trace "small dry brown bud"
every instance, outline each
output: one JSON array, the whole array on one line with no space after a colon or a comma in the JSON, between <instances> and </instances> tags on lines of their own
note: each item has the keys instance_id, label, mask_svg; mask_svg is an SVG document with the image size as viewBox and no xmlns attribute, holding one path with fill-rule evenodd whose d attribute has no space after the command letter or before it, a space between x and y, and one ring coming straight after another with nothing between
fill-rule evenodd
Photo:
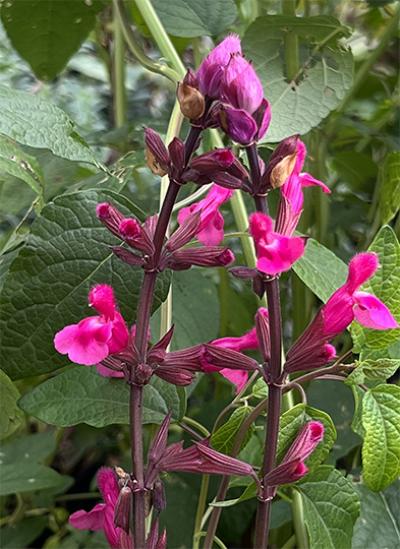
<instances>
[{"instance_id":1,"label":"small dry brown bud","mask_svg":"<svg viewBox=\"0 0 400 549\"><path fill-rule=\"evenodd\" d=\"M275 189L281 187L285 182L292 172L295 166L297 154L297 152L295 152L290 155L284 157L272 170L270 176L270 183L271 187Z\"/></svg>"},{"instance_id":2,"label":"small dry brown bud","mask_svg":"<svg viewBox=\"0 0 400 549\"><path fill-rule=\"evenodd\" d=\"M151 150L147 147L146 146L145 153L146 161L148 166L152 172L153 174L158 175L162 177L168 173L160 166Z\"/></svg>"},{"instance_id":3,"label":"small dry brown bud","mask_svg":"<svg viewBox=\"0 0 400 549\"><path fill-rule=\"evenodd\" d=\"M183 82L178 83L177 96L182 114L187 118L194 120L198 119L204 114L205 108L205 99L199 90Z\"/></svg>"}]
</instances>

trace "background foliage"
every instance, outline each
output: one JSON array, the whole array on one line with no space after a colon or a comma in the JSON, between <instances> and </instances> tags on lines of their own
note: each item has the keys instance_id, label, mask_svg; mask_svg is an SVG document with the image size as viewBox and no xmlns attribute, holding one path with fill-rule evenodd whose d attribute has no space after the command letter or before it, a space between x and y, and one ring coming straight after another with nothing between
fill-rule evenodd
<instances>
[{"instance_id":1,"label":"background foliage","mask_svg":"<svg viewBox=\"0 0 400 549\"><path fill-rule=\"evenodd\" d=\"M95 219L95 203L110 198L123 210L142 217L158 208L159 183L144 164L142 124L166 131L174 99L175 85L159 73L146 70L123 45L111 3L106 0L10 0L0 3L0 296L1 308L0 435L3 440L0 510L2 548L105 548L103 536L76 531L66 523L70 512L90 507L96 495L93 478L100 465L129 464L126 388L117 380L101 378L88 368L73 367L52 348L53 333L84 316L89 285L101 281L114 285L124 315L133 322L141 276L112 258L106 248L113 240ZM183 62L195 67L211 45L230 31L240 32L247 57L253 60L272 105L273 119L262 152L266 160L277 140L299 132L310 150L307 171L326 182L333 191L329 200L320 193L307 193L302 230L313 237L292 276L284 278L284 293L285 330L285 348L307 324L314 310L344 281L348 257L368 247L379 252L382 268L367 288L383 300L400 321L400 179L398 67L398 6L385 1L235 0L153 0L153 5ZM292 491L284 490L273 506L271 540L280 547L293 538L290 498L302 497L310 548L399 547L398 501L400 400L397 372L400 362L399 329L384 334L354 326L339 344L343 352L354 346L359 365L344 386L336 381L313 381L307 388L308 405L297 403L282 416L281 453L307 417L322 420L327 430L324 447L312 456L312 473ZM217 270L207 274L194 270L173 275L173 317L176 327L175 346L180 347L249 330L257 303L249 287ZM221 377L201 377L194 392L168 386L158 379L146 388L145 414L148 436L170 408L177 422L186 414L211 429L218 414L232 398L232 388ZM171 547L191 547L199 477L171 474L167 480L168 508L164 515ZM254 488L233 480L218 531L229 547L249 547L255 505ZM257 383L250 397L236 409L213 436L213 446L228 454L242 421L265 394ZM137 46L153 62L166 54L145 19L142 1L125 3L132 19ZM261 457L262 423L252 426L240 456L257 465ZM166 298L170 278L163 275L157 288L155 308ZM237 231L229 205L225 207L226 233ZM159 329L159 311L152 318L155 337ZM230 240L240 261L241 246ZM183 436L178 422L172 436ZM211 495L218 481L211 479Z\"/></svg>"}]
</instances>

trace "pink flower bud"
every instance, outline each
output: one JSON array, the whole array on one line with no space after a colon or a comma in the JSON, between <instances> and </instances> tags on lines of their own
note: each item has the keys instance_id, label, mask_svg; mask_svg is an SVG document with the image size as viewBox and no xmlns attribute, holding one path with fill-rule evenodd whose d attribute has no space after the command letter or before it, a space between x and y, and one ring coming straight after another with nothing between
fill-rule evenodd
<instances>
[{"instance_id":1,"label":"pink flower bud","mask_svg":"<svg viewBox=\"0 0 400 549\"><path fill-rule=\"evenodd\" d=\"M119 226L119 230L122 237L127 241L135 239L141 234L142 230L140 225L137 220L130 218L126 218L121 221Z\"/></svg>"},{"instance_id":2,"label":"pink flower bud","mask_svg":"<svg viewBox=\"0 0 400 549\"><path fill-rule=\"evenodd\" d=\"M256 122L253 117L244 110L232 107L229 105L225 104L221 106L220 115L220 119L221 127L232 140L242 145L247 146L253 142L254 142L256 137L258 128Z\"/></svg>"},{"instance_id":3,"label":"pink flower bud","mask_svg":"<svg viewBox=\"0 0 400 549\"><path fill-rule=\"evenodd\" d=\"M242 109L251 115L260 107L264 96L261 82L251 64L240 54L233 54L224 72L221 89L222 101L237 109Z\"/></svg>"},{"instance_id":4,"label":"pink flower bud","mask_svg":"<svg viewBox=\"0 0 400 549\"><path fill-rule=\"evenodd\" d=\"M145 131L146 155L147 164L153 173L161 176L165 175L168 171L170 159L169 154L159 134L150 128L146 128Z\"/></svg>"},{"instance_id":5,"label":"pink flower bud","mask_svg":"<svg viewBox=\"0 0 400 549\"><path fill-rule=\"evenodd\" d=\"M97 205L96 210L96 214L98 218L106 227L111 233L120 238L119 227L120 222L124 219L124 215L114 206L108 203L104 202Z\"/></svg>"},{"instance_id":6,"label":"pink flower bud","mask_svg":"<svg viewBox=\"0 0 400 549\"><path fill-rule=\"evenodd\" d=\"M259 368L257 361L239 352L226 348L211 344L208 344L203 347L205 347L205 352L204 357L205 361L203 367L204 371L216 371L223 368L238 370L244 370L253 371Z\"/></svg>"}]
</instances>

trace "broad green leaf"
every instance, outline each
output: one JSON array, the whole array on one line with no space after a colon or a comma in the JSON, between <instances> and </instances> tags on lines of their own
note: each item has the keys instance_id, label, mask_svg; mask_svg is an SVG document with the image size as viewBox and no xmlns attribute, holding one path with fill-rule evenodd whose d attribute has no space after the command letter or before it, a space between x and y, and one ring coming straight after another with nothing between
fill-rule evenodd
<instances>
[{"instance_id":1,"label":"broad green leaf","mask_svg":"<svg viewBox=\"0 0 400 549\"><path fill-rule=\"evenodd\" d=\"M203 0L200 2L197 0L164 0L153 0L153 4L168 33L181 37L194 37L206 35L213 36L221 33L234 23L237 15L237 9L233 0Z\"/></svg>"},{"instance_id":2,"label":"broad green leaf","mask_svg":"<svg viewBox=\"0 0 400 549\"><path fill-rule=\"evenodd\" d=\"M93 314L87 306L88 289L95 283L108 283L113 286L124 318L130 323L134 318L143 272L126 265L110 253L109 246L118 242L101 224L96 217L95 209L98 202L110 200L126 213L141 214L128 200L114 193L89 190L61 196L43 208L41 215L33 224L27 242L9 268L0 298L1 308L0 319L2 368L13 379L53 371L69 363L68 358L60 355L54 350L53 342L54 334L66 325L76 323L84 317ZM154 307L158 307L167 294L169 278L168 272L158 276Z\"/></svg>"},{"instance_id":3,"label":"broad green leaf","mask_svg":"<svg viewBox=\"0 0 400 549\"><path fill-rule=\"evenodd\" d=\"M329 16L305 17L293 17L281 15L270 15L257 19L247 30L243 39L243 46L246 56L253 61L255 68L263 83L266 96L271 103L272 111L272 121L264 141L269 142L277 142L290 135L298 133L305 134L312 128L317 126L331 111L337 107L352 83L353 62L351 52L337 45L337 39L347 35L349 31L334 18ZM299 38L302 59L296 82L288 82L285 75L284 40L288 32L294 32Z\"/></svg>"},{"instance_id":4,"label":"broad green leaf","mask_svg":"<svg viewBox=\"0 0 400 549\"><path fill-rule=\"evenodd\" d=\"M41 490L49 488L55 488L65 483L65 476L61 475L54 470L41 464L29 463L29 465L21 461L15 463L2 466L2 481L0 484L0 495L2 496L17 493L31 492L37 490Z\"/></svg>"},{"instance_id":5,"label":"broad green leaf","mask_svg":"<svg viewBox=\"0 0 400 549\"><path fill-rule=\"evenodd\" d=\"M362 450L363 472L363 482L372 490L377 491L382 490L391 484L400 474L400 386L381 384L367 391L362 402L362 425L364 432L364 441Z\"/></svg>"},{"instance_id":6,"label":"broad green leaf","mask_svg":"<svg viewBox=\"0 0 400 549\"><path fill-rule=\"evenodd\" d=\"M65 112L52 103L34 95L2 86L0 86L0 133L23 145L35 148L48 149L55 155L66 159L99 165L90 148L76 131L74 123Z\"/></svg>"},{"instance_id":7,"label":"broad green leaf","mask_svg":"<svg viewBox=\"0 0 400 549\"><path fill-rule=\"evenodd\" d=\"M356 361L356 368L347 378L346 383L357 384L363 383L367 380L372 381L384 381L393 375L400 367L400 360L385 358L381 358L383 359L371 360Z\"/></svg>"},{"instance_id":8,"label":"broad green leaf","mask_svg":"<svg viewBox=\"0 0 400 549\"><path fill-rule=\"evenodd\" d=\"M24 463L27 468L32 463L41 463L56 450L56 440L54 430L50 430L45 432L18 437L2 446L1 455L1 462L5 465L11 465L14 463L19 462Z\"/></svg>"},{"instance_id":9,"label":"broad green leaf","mask_svg":"<svg viewBox=\"0 0 400 549\"><path fill-rule=\"evenodd\" d=\"M253 410L250 406L241 406L235 410L228 420L211 436L211 445L217 450L228 455L232 454L232 450L236 436L243 422ZM249 441L253 431L252 431L251 427L247 432L240 449L243 449Z\"/></svg>"},{"instance_id":10,"label":"broad green leaf","mask_svg":"<svg viewBox=\"0 0 400 549\"><path fill-rule=\"evenodd\" d=\"M329 466L320 466L317 470L306 477L306 482L296 485L301 495L304 508L304 520L308 531L310 542L310 549L349 549L351 545L353 526L359 514L360 506L358 494L351 481L346 478L338 471Z\"/></svg>"},{"instance_id":11,"label":"broad green leaf","mask_svg":"<svg viewBox=\"0 0 400 549\"><path fill-rule=\"evenodd\" d=\"M322 422L325 428L324 439L322 440L306 462L310 470L324 461L328 455L336 439L336 429L329 415L322 411L303 404L299 404L284 413L281 417L278 443L277 460L279 462L283 459L284 455L302 427L307 421L314 420Z\"/></svg>"},{"instance_id":12,"label":"broad green leaf","mask_svg":"<svg viewBox=\"0 0 400 549\"><path fill-rule=\"evenodd\" d=\"M17 405L17 401L20 396L19 392L11 380L1 369L0 371L0 440L9 436L19 427L23 420L23 414Z\"/></svg>"},{"instance_id":13,"label":"broad green leaf","mask_svg":"<svg viewBox=\"0 0 400 549\"><path fill-rule=\"evenodd\" d=\"M365 486L361 484L355 486L360 496L361 508L360 516L355 523L352 544L352 549L376 549L381 546L387 549L397 549L400 545L400 503L399 499L400 489L400 481L397 481L383 492L376 493L371 491Z\"/></svg>"},{"instance_id":14,"label":"broad green leaf","mask_svg":"<svg viewBox=\"0 0 400 549\"><path fill-rule=\"evenodd\" d=\"M385 224L390 222L400 209L400 151L395 151L390 153L389 153L384 162L381 174L381 183L379 197L379 206L381 219L381 223Z\"/></svg>"},{"instance_id":15,"label":"broad green leaf","mask_svg":"<svg viewBox=\"0 0 400 549\"><path fill-rule=\"evenodd\" d=\"M76 52L95 24L95 17L105 4L97 0L86 2L82 0L76 0L72 2L68 0L25 0L21 2L17 0L11 0L2 4L1 11L1 17L4 27L13 46L23 59L29 63L36 76L41 80L52 80L62 71L70 57Z\"/></svg>"},{"instance_id":16,"label":"broad green leaf","mask_svg":"<svg viewBox=\"0 0 400 549\"><path fill-rule=\"evenodd\" d=\"M368 154L350 150L345 150L347 151L336 152L332 159L332 165L339 175L341 180L349 184L353 192L359 191L362 192L367 192L367 185L368 181L374 182L376 179L378 169L376 164Z\"/></svg>"},{"instance_id":17,"label":"broad green leaf","mask_svg":"<svg viewBox=\"0 0 400 549\"><path fill-rule=\"evenodd\" d=\"M253 386L251 396L260 400L267 398L268 394L268 387L264 379L260 377Z\"/></svg>"},{"instance_id":18,"label":"broad green leaf","mask_svg":"<svg viewBox=\"0 0 400 549\"><path fill-rule=\"evenodd\" d=\"M294 264L293 268L296 274L315 295L325 303L335 290L345 282L347 275L347 265L331 251L313 239L308 239L304 255Z\"/></svg>"},{"instance_id":19,"label":"broad green leaf","mask_svg":"<svg viewBox=\"0 0 400 549\"><path fill-rule=\"evenodd\" d=\"M25 547L32 547L32 543L34 542L47 526L48 520L48 516L40 516L36 517L31 517L25 518L12 525L7 525L1 529L1 533L2 549L13 549Z\"/></svg>"},{"instance_id":20,"label":"broad green leaf","mask_svg":"<svg viewBox=\"0 0 400 549\"><path fill-rule=\"evenodd\" d=\"M362 290L368 292L372 293L385 303L398 322L400 322L400 244L392 228L384 225L377 235L368 250L377 253L379 257L380 267L374 277L362 286ZM367 329L356 323L353 323L351 330L353 341L357 352L366 351L366 349L379 349L387 347L400 339L400 329L382 331Z\"/></svg>"},{"instance_id":21,"label":"broad green leaf","mask_svg":"<svg viewBox=\"0 0 400 549\"><path fill-rule=\"evenodd\" d=\"M129 424L129 386L121 379L106 378L99 375L94 367L91 368L80 366L68 370L44 382L22 397L19 403L21 408L28 413L47 423L61 427L65 427L84 423L98 428L113 424ZM168 411L172 411L174 419L179 419L181 411L180 400L175 386L169 384L153 376L150 384L145 386L143 401L143 423L161 423Z\"/></svg>"},{"instance_id":22,"label":"broad green leaf","mask_svg":"<svg viewBox=\"0 0 400 549\"><path fill-rule=\"evenodd\" d=\"M2 179L2 174L8 174L24 182L37 194L41 194L42 192L41 186L43 182L43 177L40 166L35 158L25 153L15 142L0 134L0 176ZM13 192L17 192L15 188Z\"/></svg>"}]
</instances>

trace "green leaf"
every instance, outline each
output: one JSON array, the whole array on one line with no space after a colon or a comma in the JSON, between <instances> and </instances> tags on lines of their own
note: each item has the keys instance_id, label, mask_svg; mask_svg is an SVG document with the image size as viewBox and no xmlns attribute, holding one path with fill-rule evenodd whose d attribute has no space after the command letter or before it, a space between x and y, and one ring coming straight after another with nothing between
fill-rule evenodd
<instances>
[{"instance_id":1,"label":"green leaf","mask_svg":"<svg viewBox=\"0 0 400 549\"><path fill-rule=\"evenodd\" d=\"M381 184L379 196L379 206L381 219L381 223L384 224L389 223L394 217L400 209L400 151L395 151L388 154L384 162L381 174Z\"/></svg>"},{"instance_id":2,"label":"green leaf","mask_svg":"<svg viewBox=\"0 0 400 549\"><path fill-rule=\"evenodd\" d=\"M0 495L2 496L17 493L22 493L51 488L64 484L66 477L61 475L54 470L43 465L30 463L28 467L26 463L20 461L15 463L2 466L2 481L0 484Z\"/></svg>"},{"instance_id":3,"label":"green leaf","mask_svg":"<svg viewBox=\"0 0 400 549\"><path fill-rule=\"evenodd\" d=\"M377 491L382 490L391 484L400 475L400 386L381 384L367 391L364 396L362 403L362 425L364 432L364 441L362 450L363 472L364 483L372 490Z\"/></svg>"},{"instance_id":4,"label":"green leaf","mask_svg":"<svg viewBox=\"0 0 400 549\"><path fill-rule=\"evenodd\" d=\"M374 381L384 381L393 375L400 367L400 360L387 358L381 358L383 359L371 360L356 361L356 368L347 378L346 383L355 384L360 384L365 382L365 380Z\"/></svg>"},{"instance_id":5,"label":"green leaf","mask_svg":"<svg viewBox=\"0 0 400 549\"><path fill-rule=\"evenodd\" d=\"M113 424L129 424L129 386L121 379L106 378L99 375L95 368L79 366L68 370L44 382L22 397L19 403L23 410L44 422L61 427L65 427L85 423L91 426L99 428ZM180 419L181 408L179 396L175 387L153 376L150 384L145 386L143 401L143 423L161 423L168 411L172 411L174 419Z\"/></svg>"},{"instance_id":6,"label":"green leaf","mask_svg":"<svg viewBox=\"0 0 400 549\"><path fill-rule=\"evenodd\" d=\"M24 463L27 468L32 463L41 463L56 450L56 440L54 430L50 430L45 432L19 437L3 445L1 455L2 464L9 465L18 462Z\"/></svg>"},{"instance_id":7,"label":"green leaf","mask_svg":"<svg viewBox=\"0 0 400 549\"><path fill-rule=\"evenodd\" d=\"M267 398L268 394L268 387L264 379L260 377L253 386L251 396L260 400Z\"/></svg>"},{"instance_id":8,"label":"green leaf","mask_svg":"<svg viewBox=\"0 0 400 549\"><path fill-rule=\"evenodd\" d=\"M200 2L197 0L170 0L167 2L164 0L153 0L152 2L168 33L181 37L194 37L206 35L211 36L217 35L225 31L228 27L234 23L237 15L237 10L233 0L203 0Z\"/></svg>"},{"instance_id":9,"label":"green leaf","mask_svg":"<svg viewBox=\"0 0 400 549\"><path fill-rule=\"evenodd\" d=\"M37 195L42 193L41 185L43 184L43 177L40 166L35 158L23 152L21 148L16 143L0 134L0 174L2 172L17 178L20 180L25 182Z\"/></svg>"},{"instance_id":10,"label":"green leaf","mask_svg":"<svg viewBox=\"0 0 400 549\"><path fill-rule=\"evenodd\" d=\"M235 410L228 420L211 436L211 445L217 450L225 454L230 455L233 447L236 436L243 422L253 410L250 406L241 406ZM253 431L251 427L247 432L245 437L240 448L243 449L249 441Z\"/></svg>"},{"instance_id":11,"label":"green leaf","mask_svg":"<svg viewBox=\"0 0 400 549\"><path fill-rule=\"evenodd\" d=\"M0 298L1 308L0 319L1 355L6 373L13 379L53 371L69 363L67 357L59 355L54 349L53 340L55 333L68 324L72 324L91 314L87 304L88 289L95 283L110 283L114 288L123 316L130 323L134 319L143 272L126 265L110 253L109 246L118 242L101 224L96 217L95 210L97 203L109 199L126 213L141 214L128 200L114 193L89 190L61 196L43 208L41 215L33 224L27 243L9 268ZM169 273L164 273L158 277L154 307L158 307L168 291Z\"/></svg>"},{"instance_id":12,"label":"green leaf","mask_svg":"<svg viewBox=\"0 0 400 549\"><path fill-rule=\"evenodd\" d=\"M306 462L310 469L314 468L325 460L329 453L336 439L336 429L329 415L322 411L303 404L298 404L284 413L281 417L278 443L277 460L278 464L282 460L286 452L293 441L304 424L311 420L316 420L322 422L325 428L324 438L318 445Z\"/></svg>"},{"instance_id":13,"label":"green leaf","mask_svg":"<svg viewBox=\"0 0 400 549\"><path fill-rule=\"evenodd\" d=\"M304 255L294 264L293 268L296 274L315 295L325 303L335 290L345 282L348 270L346 264L331 251L313 239L308 239Z\"/></svg>"},{"instance_id":14,"label":"green leaf","mask_svg":"<svg viewBox=\"0 0 400 549\"><path fill-rule=\"evenodd\" d=\"M77 132L74 124L66 113L50 102L28 93L0 86L0 132L21 144L36 148L49 149L54 155L71 160L91 163L100 166L89 147Z\"/></svg>"},{"instance_id":15,"label":"green leaf","mask_svg":"<svg viewBox=\"0 0 400 549\"><path fill-rule=\"evenodd\" d=\"M310 539L310 549L350 549L354 522L358 518L360 506L358 495L351 481L347 479L338 471L329 466L321 466L315 471L306 477L306 481L296 486L302 497L304 508L304 519Z\"/></svg>"},{"instance_id":16,"label":"green leaf","mask_svg":"<svg viewBox=\"0 0 400 549\"><path fill-rule=\"evenodd\" d=\"M97 0L88 3L83 0L76 0L72 2L68 0L25 0L21 3L17 0L2 3L1 16L4 27L13 46L23 59L29 63L36 76L41 80L50 80L55 78L65 66L70 57L76 52L94 26L96 13L105 5Z\"/></svg>"},{"instance_id":17,"label":"green leaf","mask_svg":"<svg viewBox=\"0 0 400 549\"><path fill-rule=\"evenodd\" d=\"M44 516L40 516L38 517L29 517L17 522L16 524L4 526L1 530L2 549L13 549L25 547L31 547L33 543L44 530L48 521L48 517Z\"/></svg>"},{"instance_id":18,"label":"green leaf","mask_svg":"<svg viewBox=\"0 0 400 549\"><path fill-rule=\"evenodd\" d=\"M10 379L1 369L0 371L0 440L9 436L19 427L23 420L23 414L16 403L20 396L19 392Z\"/></svg>"},{"instance_id":19,"label":"green leaf","mask_svg":"<svg viewBox=\"0 0 400 549\"><path fill-rule=\"evenodd\" d=\"M337 45L338 39L349 34L347 28L342 26L335 18L328 16L306 17L293 17L281 15L270 15L256 19L247 30L243 39L243 46L246 56L253 61L254 67L260 76L264 86L265 94L272 106L272 121L264 141L269 142L277 142L288 136L298 133L304 134L317 125L339 104L352 84L353 61L351 52ZM301 53L301 64L296 82L288 82L285 76L284 43L285 37L290 31L298 36Z\"/></svg>"},{"instance_id":20,"label":"green leaf","mask_svg":"<svg viewBox=\"0 0 400 549\"><path fill-rule=\"evenodd\" d=\"M379 257L380 267L374 277L362 286L362 290L376 295L390 310L398 322L400 322L400 244L392 228L384 225L377 235L368 250L377 253ZM400 339L400 329L384 330L385 331L367 329L356 323L354 323L351 328L351 332L356 352L366 351L368 349L378 349L387 347Z\"/></svg>"},{"instance_id":21,"label":"green leaf","mask_svg":"<svg viewBox=\"0 0 400 549\"><path fill-rule=\"evenodd\" d=\"M379 547L385 547L385 549L397 549L400 545L400 504L399 500L400 486L400 481L397 481L383 492L376 493L371 491L365 486L361 484L356 486L361 502L361 511L360 516L355 523L352 544L352 549L375 549Z\"/></svg>"}]
</instances>

